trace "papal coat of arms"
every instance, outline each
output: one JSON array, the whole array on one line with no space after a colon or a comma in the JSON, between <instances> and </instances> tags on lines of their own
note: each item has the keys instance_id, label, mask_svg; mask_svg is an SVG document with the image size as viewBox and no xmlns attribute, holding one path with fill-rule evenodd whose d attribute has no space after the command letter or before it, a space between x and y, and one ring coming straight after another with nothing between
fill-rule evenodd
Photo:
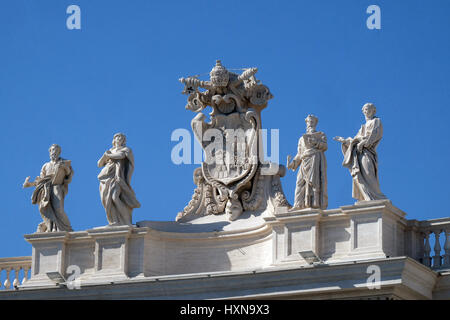
<instances>
[{"instance_id":1,"label":"papal coat of arms","mask_svg":"<svg viewBox=\"0 0 450 320\"><path fill-rule=\"evenodd\" d=\"M197 113L191 123L194 134L205 152L205 159L201 167L194 170L194 182L197 186L192 199L183 211L177 215L176 221L187 221L199 216L214 214L227 214L229 220L234 220L240 216L243 211L261 211L266 209L268 205L275 206L289 206L281 189L279 177L284 175L285 170L283 166L270 174L265 174L261 138L260 134L261 124L261 112L267 105L268 101L273 97L268 88L255 78L257 68L247 68L240 74L233 73L226 69L218 59L210 74L210 81L200 81L197 76L179 79L185 86L183 93L189 95L186 108ZM206 115L202 112L207 106L211 106L210 121L206 122Z\"/></svg>"}]
</instances>

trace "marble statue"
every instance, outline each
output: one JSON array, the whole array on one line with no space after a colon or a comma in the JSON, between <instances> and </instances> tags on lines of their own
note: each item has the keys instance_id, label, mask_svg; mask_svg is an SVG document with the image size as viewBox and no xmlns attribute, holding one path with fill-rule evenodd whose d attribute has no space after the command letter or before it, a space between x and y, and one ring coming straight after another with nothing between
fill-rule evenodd
<instances>
[{"instance_id":1,"label":"marble statue","mask_svg":"<svg viewBox=\"0 0 450 320\"><path fill-rule=\"evenodd\" d=\"M113 136L112 148L106 151L98 161L98 167L103 167L98 176L100 183L100 195L102 204L105 209L108 221L110 226L123 225L132 225L132 209L141 207L130 184L132 175L134 170L134 159L132 151L126 144L126 137L123 133L118 133Z\"/></svg>"},{"instance_id":2,"label":"marble statue","mask_svg":"<svg viewBox=\"0 0 450 320\"><path fill-rule=\"evenodd\" d=\"M232 221L236 219L245 211L264 210L268 202L262 200L269 198L275 207L286 205L287 201L281 189L279 178L285 170L285 166L280 166L268 177L263 177L263 161L260 157L262 145L260 138L261 120L261 111L267 107L268 100L273 97L268 88L255 78L257 68L245 68L240 75L230 71L218 60L211 71L209 81L202 81L196 76L179 79L185 86L183 93L189 95L186 109L198 113L191 122L193 132L205 152L205 160L200 167L194 171L194 181L197 187L191 201L176 217L177 221L187 221L198 216L225 214L228 220ZM208 106L212 107L212 111L209 115L211 121L206 121L206 116L202 111ZM266 183L271 188L265 188Z\"/></svg>"},{"instance_id":3,"label":"marble statue","mask_svg":"<svg viewBox=\"0 0 450 320\"><path fill-rule=\"evenodd\" d=\"M315 130L319 119L313 115L308 115L305 120L306 124L306 133L298 140L298 153L290 163L290 156L288 156L288 161L287 168L294 171L299 168L296 185L293 209L315 208L326 209L328 204L327 185L327 166L324 152L327 150L327 139L325 133Z\"/></svg>"},{"instance_id":4,"label":"marble statue","mask_svg":"<svg viewBox=\"0 0 450 320\"><path fill-rule=\"evenodd\" d=\"M56 144L52 144L49 149L50 161L44 164L38 177L32 182L29 181L30 177L26 178L22 188L35 187L32 197L32 203L38 205L43 222L38 225L37 232L46 232L73 231L70 222L64 210L64 199L68 192L68 186L72 179L74 172L71 166L71 161L60 157L61 151L61 147Z\"/></svg>"},{"instance_id":5,"label":"marble statue","mask_svg":"<svg viewBox=\"0 0 450 320\"><path fill-rule=\"evenodd\" d=\"M383 130L381 120L375 116L376 112L376 107L371 103L367 103L363 106L362 111L365 117L366 123L362 125L356 136L352 138L335 137L334 140L342 143L342 152L344 156L343 166L349 169L353 180L352 197L360 201L365 200L377 200L386 199L386 196L381 192L379 183L378 170L378 158L376 148L382 138Z\"/></svg>"}]
</instances>

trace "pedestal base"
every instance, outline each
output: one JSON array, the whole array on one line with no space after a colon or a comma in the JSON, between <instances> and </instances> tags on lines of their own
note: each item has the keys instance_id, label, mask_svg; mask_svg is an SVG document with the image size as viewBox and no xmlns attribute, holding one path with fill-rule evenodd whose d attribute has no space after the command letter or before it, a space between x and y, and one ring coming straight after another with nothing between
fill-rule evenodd
<instances>
[{"instance_id":1,"label":"pedestal base","mask_svg":"<svg viewBox=\"0 0 450 320\"><path fill-rule=\"evenodd\" d=\"M83 284L115 282L137 277L142 277L227 271L262 270L274 266L294 264L299 266L317 263L331 263L384 258L404 255L405 224L404 213L387 201L370 201L328 210L313 209L295 210L277 210L274 214L268 211L257 215L247 212L237 221L230 222L223 216L204 216L188 223L146 221L140 222L135 226L103 227L77 232L37 233L25 236L26 240L32 244L33 248L31 279L25 283L23 287L40 286L55 286L56 282L48 277L48 272L56 272L66 279L79 281Z\"/></svg>"}]
</instances>

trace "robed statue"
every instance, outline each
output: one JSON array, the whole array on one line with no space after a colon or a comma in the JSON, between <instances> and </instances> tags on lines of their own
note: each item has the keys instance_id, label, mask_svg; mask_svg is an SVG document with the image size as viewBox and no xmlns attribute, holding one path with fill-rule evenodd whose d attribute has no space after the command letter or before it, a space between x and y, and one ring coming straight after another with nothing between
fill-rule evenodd
<instances>
[{"instance_id":1,"label":"robed statue","mask_svg":"<svg viewBox=\"0 0 450 320\"><path fill-rule=\"evenodd\" d=\"M386 196L381 192L380 188L378 172L378 158L376 149L382 138L383 133L383 129L381 121L378 117L375 117L376 111L375 105L371 103L367 103L363 106L362 111L365 117L366 123L362 125L356 136L353 138L336 137L333 139L342 143L342 152L344 156L343 166L349 169L353 180L352 197L360 201L365 200L375 200L386 199Z\"/></svg>"},{"instance_id":2,"label":"robed statue","mask_svg":"<svg viewBox=\"0 0 450 320\"><path fill-rule=\"evenodd\" d=\"M56 144L52 144L49 149L50 161L44 164L41 170L40 176L36 177L34 182L29 181L30 177L26 178L22 188L35 187L32 197L32 203L38 205L43 222L38 225L37 232L46 232L73 231L70 222L64 210L64 199L68 192L68 186L72 179L74 172L71 166L71 161L60 157L61 151L61 147Z\"/></svg>"},{"instance_id":3,"label":"robed statue","mask_svg":"<svg viewBox=\"0 0 450 320\"><path fill-rule=\"evenodd\" d=\"M299 167L296 184L294 205L293 209L315 208L326 209L328 204L327 187L327 166L324 152L327 150L327 140L326 135L322 132L316 131L316 127L319 119L313 115L308 115L305 120L306 124L306 133L298 140L298 150L297 154L293 159L291 163L288 155L287 168L294 171Z\"/></svg>"},{"instance_id":4,"label":"robed statue","mask_svg":"<svg viewBox=\"0 0 450 320\"><path fill-rule=\"evenodd\" d=\"M123 133L118 133L113 136L112 148L106 151L98 161L98 167L103 167L98 177L100 184L100 195L102 204L105 209L108 221L110 226L123 225L132 225L132 209L141 207L130 184L132 175L134 170L134 157L131 149L126 146L126 137Z\"/></svg>"}]
</instances>

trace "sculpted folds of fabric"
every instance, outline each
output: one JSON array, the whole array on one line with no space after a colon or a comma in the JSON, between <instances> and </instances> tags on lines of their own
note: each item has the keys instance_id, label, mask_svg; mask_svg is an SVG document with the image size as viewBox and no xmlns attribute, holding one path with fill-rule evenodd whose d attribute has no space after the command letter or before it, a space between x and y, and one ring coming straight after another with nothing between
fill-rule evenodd
<instances>
[{"instance_id":1,"label":"sculpted folds of fabric","mask_svg":"<svg viewBox=\"0 0 450 320\"><path fill-rule=\"evenodd\" d=\"M130 184L133 171L134 171L134 157L131 149L125 146L118 146L112 148L106 152L98 162L98 166L103 168L98 176L100 183L100 195L102 204L105 209L108 221L110 225L132 225L132 209L141 207Z\"/></svg>"}]
</instances>

